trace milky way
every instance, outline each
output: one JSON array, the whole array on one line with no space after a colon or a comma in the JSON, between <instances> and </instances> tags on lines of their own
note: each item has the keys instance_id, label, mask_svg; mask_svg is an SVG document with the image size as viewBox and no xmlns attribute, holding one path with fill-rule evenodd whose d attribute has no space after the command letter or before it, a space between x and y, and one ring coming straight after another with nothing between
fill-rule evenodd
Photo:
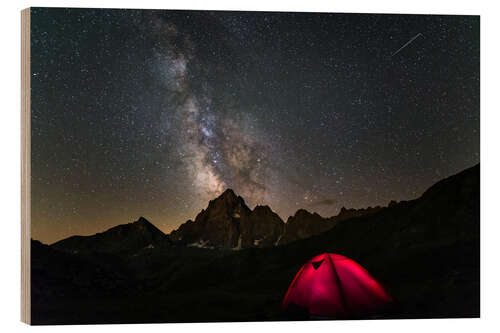
<instances>
[{"instance_id":1,"label":"milky way","mask_svg":"<svg viewBox=\"0 0 500 333\"><path fill-rule=\"evenodd\" d=\"M325 216L336 215L342 206L357 208L386 204L390 201L416 198L436 181L479 163L479 18L474 16L333 14L118 10L36 8L32 10L31 66L32 74L32 236L47 243L75 234L91 234L144 216L167 233L195 215L227 187L243 197L251 208L258 204L268 205L285 220L301 207Z\"/></svg>"},{"instance_id":2,"label":"milky way","mask_svg":"<svg viewBox=\"0 0 500 333\"><path fill-rule=\"evenodd\" d=\"M165 95L169 102L169 107L165 112L173 112L177 121L174 125L179 133L175 139L177 147L177 155L189 172L191 183L197 197L205 201L211 200L222 193L227 188L234 188L251 203L260 202L264 199L265 189L264 183L266 174L265 166L266 154L262 138L249 133L238 109L223 110L217 109L228 105L215 106L213 102L214 96L207 88L197 92L193 91L191 80L195 80L205 88L211 79L201 75L193 77L190 72L191 65L197 61L197 45L191 41L189 34L183 34L173 23L154 17L156 31L152 34L157 37L155 52L160 80L164 80L166 89Z\"/></svg>"}]
</instances>

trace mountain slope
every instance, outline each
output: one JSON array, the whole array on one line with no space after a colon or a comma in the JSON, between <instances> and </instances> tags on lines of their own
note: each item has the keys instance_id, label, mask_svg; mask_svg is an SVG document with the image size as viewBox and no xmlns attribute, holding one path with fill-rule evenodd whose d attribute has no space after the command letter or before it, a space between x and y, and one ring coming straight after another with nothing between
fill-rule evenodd
<instances>
[{"instance_id":1,"label":"mountain slope","mask_svg":"<svg viewBox=\"0 0 500 333\"><path fill-rule=\"evenodd\" d=\"M282 234L284 229L284 224L280 217L267 206L256 206L252 212L249 215L242 218L240 224L241 248L273 246Z\"/></svg>"},{"instance_id":2,"label":"mountain slope","mask_svg":"<svg viewBox=\"0 0 500 333\"><path fill-rule=\"evenodd\" d=\"M295 241L299 239L307 238L318 234L330 229L335 225L328 220L315 213L311 213L303 209L298 209L294 216L289 217L285 225L284 233L279 240L278 245L281 245Z\"/></svg>"},{"instance_id":3,"label":"mountain slope","mask_svg":"<svg viewBox=\"0 0 500 333\"><path fill-rule=\"evenodd\" d=\"M285 226L284 231L277 244L282 245L295 241L317 235L334 227L339 222L352 218L374 213L379 211L382 207L369 207L365 209L347 209L343 206L338 215L327 218L322 217L316 213L311 213L303 209L299 209L294 216L289 217Z\"/></svg>"},{"instance_id":4,"label":"mountain slope","mask_svg":"<svg viewBox=\"0 0 500 333\"><path fill-rule=\"evenodd\" d=\"M119 225L97 234L89 236L73 236L57 242L51 245L52 248L71 253L87 253L91 252L112 253L127 251L135 251L147 248L162 248L170 246L171 242L168 236L166 235L142 216L136 221L131 223Z\"/></svg>"}]
</instances>

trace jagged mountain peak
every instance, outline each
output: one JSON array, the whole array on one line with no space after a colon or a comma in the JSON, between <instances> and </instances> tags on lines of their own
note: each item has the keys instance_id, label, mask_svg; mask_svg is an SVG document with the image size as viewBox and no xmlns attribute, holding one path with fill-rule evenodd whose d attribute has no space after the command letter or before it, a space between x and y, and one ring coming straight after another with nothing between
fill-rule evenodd
<instances>
[{"instance_id":1,"label":"jagged mountain peak","mask_svg":"<svg viewBox=\"0 0 500 333\"><path fill-rule=\"evenodd\" d=\"M251 215L256 216L266 216L273 217L273 219L277 219L284 223L279 215L273 211L271 207L267 205L257 205L253 210L251 214Z\"/></svg>"},{"instance_id":2,"label":"jagged mountain peak","mask_svg":"<svg viewBox=\"0 0 500 333\"><path fill-rule=\"evenodd\" d=\"M255 207L253 211L256 212L270 212L274 213L271 208L267 205L259 205L255 206Z\"/></svg>"},{"instance_id":3,"label":"jagged mountain peak","mask_svg":"<svg viewBox=\"0 0 500 333\"><path fill-rule=\"evenodd\" d=\"M222 204L222 203L229 206L233 206L239 204L247 206L246 205L244 199L240 196L236 195L236 194L233 190L228 188L221 194L216 198L210 201L207 210L212 206L216 204Z\"/></svg>"},{"instance_id":4,"label":"jagged mountain peak","mask_svg":"<svg viewBox=\"0 0 500 333\"><path fill-rule=\"evenodd\" d=\"M238 197L232 189L228 188L217 198L232 198L236 199Z\"/></svg>"},{"instance_id":5,"label":"jagged mountain peak","mask_svg":"<svg viewBox=\"0 0 500 333\"><path fill-rule=\"evenodd\" d=\"M299 209L295 212L294 216L289 217L288 220L296 218L307 218L311 217L318 218L323 218L322 216L315 212L310 212L305 209Z\"/></svg>"},{"instance_id":6,"label":"jagged mountain peak","mask_svg":"<svg viewBox=\"0 0 500 333\"><path fill-rule=\"evenodd\" d=\"M106 230L106 231L99 233L93 236L117 234L124 236L128 234L143 234L147 233L152 234L156 234L166 236L166 235L148 220L141 216L135 221L125 224L121 224Z\"/></svg>"},{"instance_id":7,"label":"jagged mountain peak","mask_svg":"<svg viewBox=\"0 0 500 333\"><path fill-rule=\"evenodd\" d=\"M140 216L138 220L133 223L151 224L147 219L142 216Z\"/></svg>"},{"instance_id":8,"label":"jagged mountain peak","mask_svg":"<svg viewBox=\"0 0 500 333\"><path fill-rule=\"evenodd\" d=\"M217 197L209 201L212 202L224 201L227 202L235 202L244 199L237 195L236 194L232 189L228 188Z\"/></svg>"},{"instance_id":9,"label":"jagged mountain peak","mask_svg":"<svg viewBox=\"0 0 500 333\"><path fill-rule=\"evenodd\" d=\"M217 217L222 218L228 217L231 218L239 218L243 215L248 215L251 211L241 196L237 196L232 189L227 189L218 197L210 201L207 208L201 211L196 218L197 221L200 218L209 217L213 218Z\"/></svg>"},{"instance_id":10,"label":"jagged mountain peak","mask_svg":"<svg viewBox=\"0 0 500 333\"><path fill-rule=\"evenodd\" d=\"M178 229L173 231L170 236L173 241L186 245L213 248L236 248L260 246L268 246L274 243L282 232L283 228L283 222L279 216L271 210L270 206L256 206L253 211L246 205L244 199L240 196L236 195L232 189L227 189L218 197L210 201L207 208L203 210L198 214L193 222L187 222L181 225Z\"/></svg>"},{"instance_id":11,"label":"jagged mountain peak","mask_svg":"<svg viewBox=\"0 0 500 333\"><path fill-rule=\"evenodd\" d=\"M139 219L131 223L129 223L129 225L138 227L139 230L145 230L152 229L155 231L162 232L148 220L145 218L141 216Z\"/></svg>"}]
</instances>

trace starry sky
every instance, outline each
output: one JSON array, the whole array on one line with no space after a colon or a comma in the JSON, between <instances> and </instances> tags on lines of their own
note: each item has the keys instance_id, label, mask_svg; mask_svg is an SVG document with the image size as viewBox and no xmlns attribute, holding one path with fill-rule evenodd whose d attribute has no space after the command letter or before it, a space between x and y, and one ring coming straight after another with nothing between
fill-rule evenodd
<instances>
[{"instance_id":1,"label":"starry sky","mask_svg":"<svg viewBox=\"0 0 500 333\"><path fill-rule=\"evenodd\" d=\"M32 8L31 18L32 182L32 238L48 243L76 234L89 235L144 216L166 233L195 215L227 187L243 197L251 209L258 204L267 204L285 220L301 207L326 217L336 215L341 207L356 208L388 204L389 200L409 200L417 197L432 184L479 162L479 16L466 16L243 12Z\"/></svg>"}]
</instances>

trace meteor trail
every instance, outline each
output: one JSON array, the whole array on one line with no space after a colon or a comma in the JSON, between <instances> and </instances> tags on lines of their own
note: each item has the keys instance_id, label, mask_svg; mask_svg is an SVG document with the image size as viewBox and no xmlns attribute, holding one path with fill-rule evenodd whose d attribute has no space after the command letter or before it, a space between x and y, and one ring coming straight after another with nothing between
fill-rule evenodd
<instances>
[{"instance_id":1,"label":"meteor trail","mask_svg":"<svg viewBox=\"0 0 500 333\"><path fill-rule=\"evenodd\" d=\"M395 56L397 54L407 46L410 44L416 39L422 35L423 34L419 33L417 35L412 38L400 48L391 55L391 57Z\"/></svg>"}]
</instances>

